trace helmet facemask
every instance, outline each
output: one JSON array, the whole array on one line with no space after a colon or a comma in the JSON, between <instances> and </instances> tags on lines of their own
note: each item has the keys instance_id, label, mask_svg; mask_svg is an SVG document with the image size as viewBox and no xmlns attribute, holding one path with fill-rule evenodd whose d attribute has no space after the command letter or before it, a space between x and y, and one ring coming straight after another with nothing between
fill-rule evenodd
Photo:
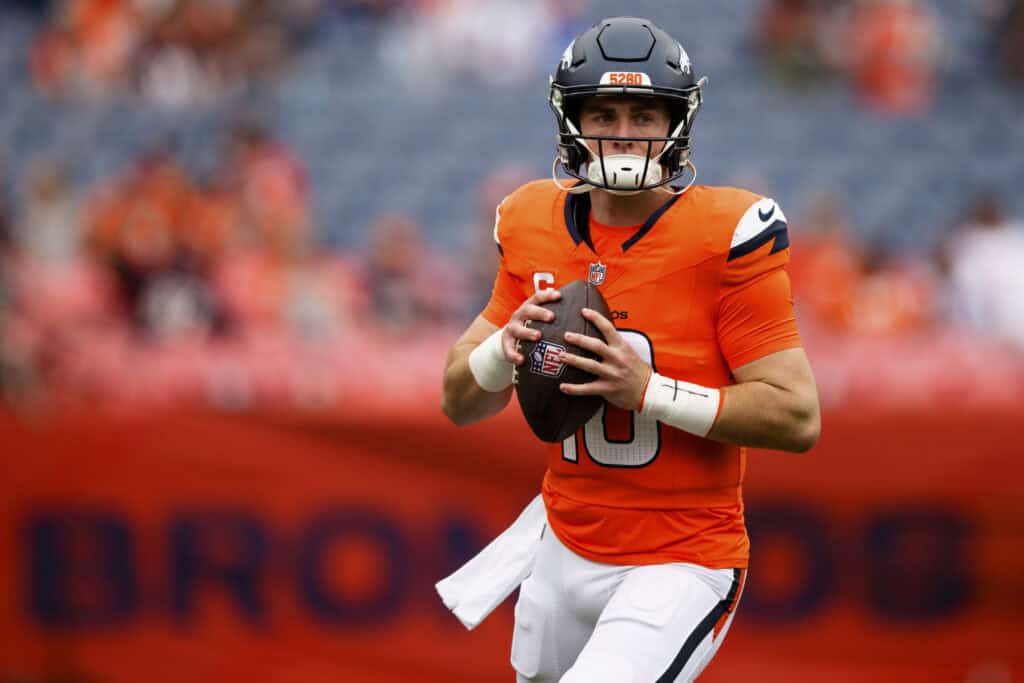
<instances>
[{"instance_id":1,"label":"helmet facemask","mask_svg":"<svg viewBox=\"0 0 1024 683\"><path fill-rule=\"evenodd\" d=\"M553 175L557 184L557 169L560 164L565 174L580 181L575 187L563 188L576 193L599 189L615 194L628 195L658 188L677 195L666 186L684 175L688 169L695 178L696 171L689 159L689 135L693 120L701 103L701 88L707 79L701 79L696 85L685 89L675 89L651 87L610 86L566 87L552 82L548 101L557 118L559 127L558 154L553 164ZM580 132L579 115L583 98L595 95L633 95L658 98L668 104L670 115L670 129L665 137L621 137L584 135ZM643 156L632 154L609 154L605 152L609 144L618 141L638 142L647 149ZM663 148L656 154L651 154L660 142ZM579 170L585 163L587 167L585 176ZM595 143L596 152L588 145L588 141Z\"/></svg>"}]
</instances>

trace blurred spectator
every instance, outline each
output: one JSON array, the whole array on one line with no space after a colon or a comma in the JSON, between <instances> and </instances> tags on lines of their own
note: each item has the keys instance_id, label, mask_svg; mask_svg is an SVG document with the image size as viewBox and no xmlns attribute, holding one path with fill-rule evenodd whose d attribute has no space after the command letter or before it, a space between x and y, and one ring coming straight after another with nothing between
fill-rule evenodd
<instances>
[{"instance_id":1,"label":"blurred spectator","mask_svg":"<svg viewBox=\"0 0 1024 683\"><path fill-rule=\"evenodd\" d=\"M938 23L928 6L919 0L858 0L846 23L847 33L845 62L850 71L854 86L864 104L869 108L882 113L898 115L920 115L930 106L936 82L936 71L940 54L940 31Z\"/></svg>"},{"instance_id":2,"label":"blurred spectator","mask_svg":"<svg viewBox=\"0 0 1024 683\"><path fill-rule=\"evenodd\" d=\"M4 150L0 148L0 250L4 250L9 243L12 217L9 205L7 178L6 160Z\"/></svg>"},{"instance_id":3,"label":"blurred spectator","mask_svg":"<svg viewBox=\"0 0 1024 683\"><path fill-rule=\"evenodd\" d=\"M203 240L195 236L199 226L185 222L194 191L190 180L178 166L166 149L159 149L143 156L124 178L116 179L97 193L90 208L88 234L94 253L116 276L123 306L138 331L157 338L187 334L200 336L223 329L224 321L216 298L207 281L213 253L202 249L216 243L216 235Z\"/></svg>"},{"instance_id":4,"label":"blurred spectator","mask_svg":"<svg viewBox=\"0 0 1024 683\"><path fill-rule=\"evenodd\" d=\"M71 32L58 26L51 26L39 33L36 37L29 56L31 76L37 90L52 97L57 97L75 89L74 60L74 39Z\"/></svg>"},{"instance_id":5,"label":"blurred spectator","mask_svg":"<svg viewBox=\"0 0 1024 683\"><path fill-rule=\"evenodd\" d=\"M154 25L144 53L140 58L142 92L149 99L174 107L214 101L241 88L244 83L271 75L286 60L289 25L276 16L277 4L237 0L177 0Z\"/></svg>"},{"instance_id":6,"label":"blurred spectator","mask_svg":"<svg viewBox=\"0 0 1024 683\"><path fill-rule=\"evenodd\" d=\"M196 181L184 199L177 232L181 248L202 263L212 264L235 246L241 232L242 213L240 204L226 181L218 175L212 174L202 180Z\"/></svg>"},{"instance_id":7,"label":"blurred spectator","mask_svg":"<svg viewBox=\"0 0 1024 683\"><path fill-rule=\"evenodd\" d=\"M849 224L838 197L824 194L814 202L794 233L794 257L790 269L801 312L810 315L810 321L835 331L875 336L898 336L912 334L932 324L935 318L935 275L923 260L907 255L898 257L879 246L868 250L853 238L855 232Z\"/></svg>"},{"instance_id":8,"label":"blurred spectator","mask_svg":"<svg viewBox=\"0 0 1024 683\"><path fill-rule=\"evenodd\" d=\"M1017 82L1024 82L1024 0L1008 0L1006 9L995 25L995 33L996 51L1008 77Z\"/></svg>"},{"instance_id":9,"label":"blurred spectator","mask_svg":"<svg viewBox=\"0 0 1024 683\"><path fill-rule=\"evenodd\" d=\"M948 270L953 302L953 319L983 335L1024 348L1024 308L1021 304L1021 293L1024 289L1024 223L1006 216L1000 197L986 192L976 197L968 216L944 245L945 262Z\"/></svg>"},{"instance_id":10,"label":"blurred spectator","mask_svg":"<svg viewBox=\"0 0 1024 683\"><path fill-rule=\"evenodd\" d=\"M897 255L884 248L875 248L868 253L858 279L849 310L848 332L879 337L893 337L908 336L926 329L936 321L937 276L923 259L910 254Z\"/></svg>"},{"instance_id":11,"label":"blurred spectator","mask_svg":"<svg viewBox=\"0 0 1024 683\"><path fill-rule=\"evenodd\" d=\"M462 319L462 313L466 307L463 300L466 295L465 288L459 285L454 266L432 253L424 242L420 225L411 218L398 214L386 214L377 219L370 229L370 242L366 260L365 278L377 322L383 331L396 336L410 335L426 327L451 324Z\"/></svg>"},{"instance_id":12,"label":"blurred spectator","mask_svg":"<svg viewBox=\"0 0 1024 683\"><path fill-rule=\"evenodd\" d=\"M831 4L820 0L774 0L766 5L756 24L758 32L756 38L760 51L767 56L780 79L786 83L797 87L815 84L832 71L827 52L828 38L828 21Z\"/></svg>"},{"instance_id":13,"label":"blurred spectator","mask_svg":"<svg viewBox=\"0 0 1024 683\"><path fill-rule=\"evenodd\" d=\"M274 334L281 335L300 343L336 342L348 335L366 316L367 305L362 294L358 274L359 268L342 255L306 248L289 254L251 251L236 253L221 263L216 274L217 286L241 336Z\"/></svg>"},{"instance_id":14,"label":"blurred spectator","mask_svg":"<svg viewBox=\"0 0 1024 683\"><path fill-rule=\"evenodd\" d=\"M517 188L535 177L529 168L519 164L509 164L497 168L485 177L478 188L477 219L467 228L466 242L467 248L466 260L467 278L466 317L474 316L485 308L490 298L497 270L499 256L494 236L496 213L498 205Z\"/></svg>"},{"instance_id":15,"label":"blurred spectator","mask_svg":"<svg viewBox=\"0 0 1024 683\"><path fill-rule=\"evenodd\" d=\"M273 138L263 126L250 122L240 122L232 131L222 174L224 181L239 203L241 233L239 237L243 247L253 247L287 255L308 242L310 237L309 196L309 185L306 171L299 157L281 141Z\"/></svg>"},{"instance_id":16,"label":"blurred spectator","mask_svg":"<svg viewBox=\"0 0 1024 683\"><path fill-rule=\"evenodd\" d=\"M7 206L7 192L4 159L0 156L0 403L21 409L37 407L42 401L43 387L37 368L38 362L31 341L31 335L21 321L17 311L16 290L14 280L14 267L17 256L13 234L13 219Z\"/></svg>"},{"instance_id":17,"label":"blurred spectator","mask_svg":"<svg viewBox=\"0 0 1024 683\"><path fill-rule=\"evenodd\" d=\"M20 204L20 214L12 229L14 243L21 254L41 262L52 264L68 263L79 256L81 236L80 206L62 164L49 160L37 160L29 170Z\"/></svg>"},{"instance_id":18,"label":"blurred spectator","mask_svg":"<svg viewBox=\"0 0 1024 683\"><path fill-rule=\"evenodd\" d=\"M334 0L333 4L342 14L353 15L363 15L375 18L381 18L389 16L399 10L407 9L409 5L414 4L416 0Z\"/></svg>"},{"instance_id":19,"label":"blurred spectator","mask_svg":"<svg viewBox=\"0 0 1024 683\"><path fill-rule=\"evenodd\" d=\"M220 177L223 184L206 203L207 219L221 221L220 233L230 235L231 257L220 264L216 278L231 312L244 328L266 330L274 327L302 341L335 340L346 332L364 305L360 298L357 269L343 257L314 249L310 216L310 188L306 170L297 154L259 125L250 121L240 121L232 130Z\"/></svg>"},{"instance_id":20,"label":"blurred spectator","mask_svg":"<svg viewBox=\"0 0 1024 683\"><path fill-rule=\"evenodd\" d=\"M34 46L32 55L33 73L38 87L45 92L60 94L68 92L78 97L92 98L105 95L115 89L127 85L131 76L132 58L144 38L140 8L144 3L135 3L128 0L65 0L54 4L52 24L41 33Z\"/></svg>"},{"instance_id":21,"label":"blurred spectator","mask_svg":"<svg viewBox=\"0 0 1024 683\"><path fill-rule=\"evenodd\" d=\"M795 86L815 85L833 73L845 74L863 104L874 111L894 115L920 115L930 106L936 81L936 72L941 54L939 25L928 5L919 0L772 0L765 8L757 23L757 44L783 82Z\"/></svg>"},{"instance_id":22,"label":"blurred spectator","mask_svg":"<svg viewBox=\"0 0 1024 683\"><path fill-rule=\"evenodd\" d=\"M101 98L136 88L148 99L173 108L212 103L243 88L249 83L274 75L287 62L288 49L326 4L318 0L290 3L259 0L164 0L141 2L134 0L62 0L54 5L49 26L39 34L31 50L32 75L38 89L52 95L68 95L81 99Z\"/></svg>"},{"instance_id":23,"label":"blurred spectator","mask_svg":"<svg viewBox=\"0 0 1024 683\"><path fill-rule=\"evenodd\" d=\"M563 40L567 26L574 26L581 10L581 3L568 0L490 0L484 3L473 0L441 0L421 3L383 40L382 51L386 60L410 87L423 89L446 80L468 78L492 86L505 86L523 83L549 70L565 46Z\"/></svg>"},{"instance_id":24,"label":"blurred spectator","mask_svg":"<svg viewBox=\"0 0 1024 683\"><path fill-rule=\"evenodd\" d=\"M849 223L840 197L830 194L823 194L814 200L804 216L793 224L797 227L793 232L793 259L789 267L794 289L798 294L796 302L801 311L809 313L816 322L837 329L844 329L848 326L855 297L855 292L864 260L863 248L855 237L855 232Z\"/></svg>"},{"instance_id":25,"label":"blurred spectator","mask_svg":"<svg viewBox=\"0 0 1024 683\"><path fill-rule=\"evenodd\" d=\"M3 336L5 315L10 306L10 288L8 280L8 262L13 242L13 235L12 218L8 204L7 197L5 160L0 149L0 340Z\"/></svg>"}]
</instances>

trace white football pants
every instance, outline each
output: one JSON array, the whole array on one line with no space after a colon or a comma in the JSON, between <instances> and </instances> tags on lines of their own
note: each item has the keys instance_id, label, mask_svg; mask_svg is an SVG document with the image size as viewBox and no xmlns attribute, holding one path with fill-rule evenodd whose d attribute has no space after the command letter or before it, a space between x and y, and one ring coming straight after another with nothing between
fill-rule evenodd
<instances>
[{"instance_id":1,"label":"white football pants","mask_svg":"<svg viewBox=\"0 0 1024 683\"><path fill-rule=\"evenodd\" d=\"M519 683L680 683L693 681L713 657L729 628L742 587L745 570L729 569L715 570L687 563L634 566L607 565L586 560L568 549L546 528L531 575L522 584L516 608L511 660Z\"/></svg>"}]
</instances>

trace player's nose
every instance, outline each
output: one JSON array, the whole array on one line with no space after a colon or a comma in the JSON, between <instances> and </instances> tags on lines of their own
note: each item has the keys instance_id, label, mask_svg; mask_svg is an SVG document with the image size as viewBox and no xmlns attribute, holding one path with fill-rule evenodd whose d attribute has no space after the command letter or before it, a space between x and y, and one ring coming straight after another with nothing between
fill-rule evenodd
<instances>
[{"instance_id":1,"label":"player's nose","mask_svg":"<svg viewBox=\"0 0 1024 683\"><path fill-rule=\"evenodd\" d=\"M638 143L631 139L635 134L629 121L625 118L620 118L613 128L613 136L620 139L613 141L613 145L616 151L622 152L631 150Z\"/></svg>"}]
</instances>

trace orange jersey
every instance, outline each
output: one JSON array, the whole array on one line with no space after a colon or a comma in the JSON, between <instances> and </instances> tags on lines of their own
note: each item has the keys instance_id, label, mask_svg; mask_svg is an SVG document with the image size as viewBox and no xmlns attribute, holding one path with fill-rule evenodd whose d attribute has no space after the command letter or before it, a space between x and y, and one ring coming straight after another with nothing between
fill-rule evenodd
<instances>
[{"instance_id":1,"label":"orange jersey","mask_svg":"<svg viewBox=\"0 0 1024 683\"><path fill-rule=\"evenodd\" d=\"M739 189L695 186L657 211L639 228L609 228L589 221L589 197L570 197L547 180L526 184L499 205L494 233L502 257L491 300L481 315L496 325L504 325L518 306L538 289L587 278L599 286L620 332L636 351L662 375L716 388L734 383L731 370L772 353L800 346L786 266L789 258L787 224L775 201ZM744 448L708 440L606 404L587 425L562 443L549 445L548 469L542 487L551 529L568 548L594 561L618 564L691 562L714 568L746 567L749 545L743 519L741 488L745 465Z\"/></svg>"}]
</instances>

